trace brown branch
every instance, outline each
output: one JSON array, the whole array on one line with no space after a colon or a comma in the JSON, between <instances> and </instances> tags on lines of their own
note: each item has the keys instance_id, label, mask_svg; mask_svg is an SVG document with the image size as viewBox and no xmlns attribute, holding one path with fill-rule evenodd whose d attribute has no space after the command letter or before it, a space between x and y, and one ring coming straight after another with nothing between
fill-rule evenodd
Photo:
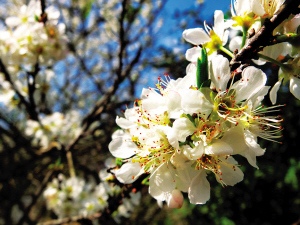
<instances>
[{"instance_id":1,"label":"brown branch","mask_svg":"<svg viewBox=\"0 0 300 225\"><path fill-rule=\"evenodd\" d=\"M44 25L47 21L47 14L45 13L46 3L45 5L45 0L40 0L41 6L41 13L39 21L44 23Z\"/></svg>"},{"instance_id":2,"label":"brown branch","mask_svg":"<svg viewBox=\"0 0 300 225\"><path fill-rule=\"evenodd\" d=\"M286 0L279 9L273 16L270 20L266 20L262 27L260 29L248 42L237 54L235 54L230 63L231 71L233 71L239 67L240 65L245 63L249 60L257 57L257 52L264 47L269 45L273 38L274 39L273 35L273 30L285 20L291 14L293 10L299 6L299 0Z\"/></svg>"},{"instance_id":3,"label":"brown branch","mask_svg":"<svg viewBox=\"0 0 300 225\"><path fill-rule=\"evenodd\" d=\"M82 133L65 149L68 151L72 150L79 141L84 135L83 134L87 131L90 126L98 117L102 113L106 110L111 98L115 93L122 82L128 77L134 66L139 60L142 51L142 47L140 47L136 54L135 58L134 58L124 71L123 64L123 58L124 52L128 43L125 38L124 22L126 11L126 6L127 0L124 0L122 4L123 8L120 19L119 18L120 24L120 29L119 33L120 39L120 50L118 55L119 63L118 68L116 72L117 76L114 81L114 83L108 90L104 96L96 103L94 109L84 118L83 123Z\"/></svg>"},{"instance_id":4,"label":"brown branch","mask_svg":"<svg viewBox=\"0 0 300 225\"><path fill-rule=\"evenodd\" d=\"M16 93L19 98L21 103L25 105L26 110L30 117L30 119L38 121L38 115L36 111L32 108L31 104L27 101L26 100L24 96L20 93L14 85L13 80L12 82L11 77L1 59L0 60L0 71L4 74L5 78L11 85L13 89Z\"/></svg>"}]
</instances>

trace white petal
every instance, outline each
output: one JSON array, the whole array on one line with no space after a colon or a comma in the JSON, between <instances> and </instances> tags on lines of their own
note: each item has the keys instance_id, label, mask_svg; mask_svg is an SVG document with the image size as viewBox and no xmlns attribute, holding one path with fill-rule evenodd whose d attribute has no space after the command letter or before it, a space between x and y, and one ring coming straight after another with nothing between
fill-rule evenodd
<instances>
[{"instance_id":1,"label":"white petal","mask_svg":"<svg viewBox=\"0 0 300 225\"><path fill-rule=\"evenodd\" d=\"M205 147L205 154L215 155L220 156L227 155L231 155L233 152L233 150L230 145L225 142L221 141L218 141L210 145Z\"/></svg>"},{"instance_id":2,"label":"white petal","mask_svg":"<svg viewBox=\"0 0 300 225\"><path fill-rule=\"evenodd\" d=\"M21 25L21 19L18 17L8 17L7 19L6 17L5 23L6 23L8 27L12 28L18 26L20 23Z\"/></svg>"},{"instance_id":3,"label":"white petal","mask_svg":"<svg viewBox=\"0 0 300 225\"><path fill-rule=\"evenodd\" d=\"M211 79L215 86L218 92L219 91L225 91L227 88L227 84L231 76L229 64L229 61L224 57L220 55L213 57L211 67L212 68Z\"/></svg>"},{"instance_id":4,"label":"white petal","mask_svg":"<svg viewBox=\"0 0 300 225\"><path fill-rule=\"evenodd\" d=\"M219 38L222 40L222 44L223 46L226 45L227 41L228 41L229 35L230 34L229 30L225 30L223 36ZM225 25L226 24L222 25L225 26Z\"/></svg>"},{"instance_id":5,"label":"white petal","mask_svg":"<svg viewBox=\"0 0 300 225\"><path fill-rule=\"evenodd\" d=\"M294 76L291 76L290 79L290 91L296 98L300 100L300 79Z\"/></svg>"},{"instance_id":6,"label":"white petal","mask_svg":"<svg viewBox=\"0 0 300 225\"><path fill-rule=\"evenodd\" d=\"M171 195L171 191L167 192L162 191L159 187L155 184L153 179L150 179L149 184L149 194L154 198L159 201L164 201L170 198Z\"/></svg>"},{"instance_id":7,"label":"white petal","mask_svg":"<svg viewBox=\"0 0 300 225\"><path fill-rule=\"evenodd\" d=\"M281 85L282 79L280 79L272 88L269 94L270 99L273 105L276 104L277 98L277 93Z\"/></svg>"},{"instance_id":8,"label":"white petal","mask_svg":"<svg viewBox=\"0 0 300 225\"><path fill-rule=\"evenodd\" d=\"M222 11L220 10L216 10L214 13L214 25L213 29L219 38L222 39L224 34L224 15Z\"/></svg>"},{"instance_id":9,"label":"white petal","mask_svg":"<svg viewBox=\"0 0 300 225\"><path fill-rule=\"evenodd\" d=\"M266 149L262 149L257 142L256 138L250 131L246 130L245 131L244 133L245 137L246 143L249 148L245 152L245 153L241 155L244 155L246 157L249 163L249 164L258 169L258 167L256 164L256 156L260 156L264 154L265 150Z\"/></svg>"},{"instance_id":10,"label":"white petal","mask_svg":"<svg viewBox=\"0 0 300 225\"><path fill-rule=\"evenodd\" d=\"M250 8L250 1L239 0L235 0L237 1L234 1L234 9L237 16L244 16L248 14L249 13L251 13Z\"/></svg>"},{"instance_id":11,"label":"white petal","mask_svg":"<svg viewBox=\"0 0 300 225\"><path fill-rule=\"evenodd\" d=\"M238 127L231 128L229 131L225 132L224 136L221 139L221 141L225 142L231 146L233 150L233 154L239 154L245 152L245 151L248 147L246 144L243 132L243 127L241 126L236 126Z\"/></svg>"},{"instance_id":12,"label":"white petal","mask_svg":"<svg viewBox=\"0 0 300 225\"><path fill-rule=\"evenodd\" d=\"M114 157L121 158L128 158L132 156L137 153L138 149L136 145L129 137L130 136L123 135L125 136L118 137L112 140L108 146L109 150Z\"/></svg>"},{"instance_id":13,"label":"white petal","mask_svg":"<svg viewBox=\"0 0 300 225\"><path fill-rule=\"evenodd\" d=\"M128 184L132 183L144 172L141 168L140 164L138 163L134 163L128 162L121 166L121 168L117 170L114 170L116 177L121 183L125 183Z\"/></svg>"},{"instance_id":14,"label":"white petal","mask_svg":"<svg viewBox=\"0 0 300 225\"><path fill-rule=\"evenodd\" d=\"M183 147L183 152L186 157L191 160L195 160L199 158L203 155L204 151L204 145L202 141L198 143L198 145L193 148L192 148L187 145Z\"/></svg>"},{"instance_id":15,"label":"white petal","mask_svg":"<svg viewBox=\"0 0 300 225\"><path fill-rule=\"evenodd\" d=\"M222 179L222 183L223 182L227 185L233 186L234 185L239 182L242 181L244 176L243 173L240 168L236 166L234 171L234 169L233 168L225 166L227 165L222 165L220 171L221 169L222 175L221 174ZM227 163L229 163L230 162L226 162L227 161L223 159L222 161Z\"/></svg>"},{"instance_id":16,"label":"white petal","mask_svg":"<svg viewBox=\"0 0 300 225\"><path fill-rule=\"evenodd\" d=\"M201 113L201 117L202 116L205 118L209 117L208 116L211 112L214 107L214 105L208 101L205 97L203 93L202 93L198 90L189 89L189 90L182 91L181 95L182 97L181 105L186 114Z\"/></svg>"},{"instance_id":17,"label":"white petal","mask_svg":"<svg viewBox=\"0 0 300 225\"><path fill-rule=\"evenodd\" d=\"M165 97L165 103L168 109L168 113L170 118L173 118L180 117L181 113L182 115L181 102L181 97L179 93L177 91L169 90L166 96Z\"/></svg>"},{"instance_id":18,"label":"white petal","mask_svg":"<svg viewBox=\"0 0 300 225\"><path fill-rule=\"evenodd\" d=\"M235 100L237 103L241 101L249 98L255 94L265 85L267 78L265 73L259 69L256 68L252 66L249 66L243 70L242 77L242 79L232 85L231 89L235 89L237 93L236 96Z\"/></svg>"},{"instance_id":19,"label":"white petal","mask_svg":"<svg viewBox=\"0 0 300 225\"><path fill-rule=\"evenodd\" d=\"M206 174L204 170L200 170L198 175L194 177L191 183L191 185L189 189L188 194L190 201L190 203L195 204L204 204L209 200L210 196L210 185L206 178Z\"/></svg>"},{"instance_id":20,"label":"white petal","mask_svg":"<svg viewBox=\"0 0 300 225\"><path fill-rule=\"evenodd\" d=\"M171 192L174 188L175 190L176 185L175 181L170 170L171 168L172 170L171 166L170 169L167 164L168 163L164 163L158 168L157 168L155 172L151 175L150 180L151 180L153 181L153 185L157 186L161 191L166 192Z\"/></svg>"},{"instance_id":21,"label":"white petal","mask_svg":"<svg viewBox=\"0 0 300 225\"><path fill-rule=\"evenodd\" d=\"M284 49L284 44L282 43L281 43L274 45L270 46L266 46L261 53L264 55L265 55L273 59L277 59L281 53L282 53ZM259 60L263 60L263 61L265 60L261 59Z\"/></svg>"},{"instance_id":22,"label":"white petal","mask_svg":"<svg viewBox=\"0 0 300 225\"><path fill-rule=\"evenodd\" d=\"M251 97L251 101L253 102L253 109L256 109L261 103L265 96L265 94L266 96L270 88L270 86L265 86L261 88L256 94Z\"/></svg>"},{"instance_id":23,"label":"white petal","mask_svg":"<svg viewBox=\"0 0 300 225\"><path fill-rule=\"evenodd\" d=\"M250 1L252 12L253 12L257 15L259 16L263 16L266 12L265 12L263 4L262 6L262 1L260 0L252 0Z\"/></svg>"},{"instance_id":24,"label":"white petal","mask_svg":"<svg viewBox=\"0 0 300 225\"><path fill-rule=\"evenodd\" d=\"M195 28L193 29L188 29L183 32L183 37L186 41L191 43L195 45L197 45L205 43L210 41L210 38L206 32L201 28Z\"/></svg>"},{"instance_id":25,"label":"white petal","mask_svg":"<svg viewBox=\"0 0 300 225\"><path fill-rule=\"evenodd\" d=\"M241 36L237 36L235 37L231 40L229 45L229 49L233 52L237 49L240 50L242 42L242 38Z\"/></svg>"},{"instance_id":26,"label":"white petal","mask_svg":"<svg viewBox=\"0 0 300 225\"><path fill-rule=\"evenodd\" d=\"M197 46L198 47L194 47L187 50L185 56L187 60L193 62L197 62L197 58L201 58L201 48Z\"/></svg>"},{"instance_id":27,"label":"white petal","mask_svg":"<svg viewBox=\"0 0 300 225\"><path fill-rule=\"evenodd\" d=\"M122 129L118 129L120 130L116 130L112 135L112 139L114 139L118 137L123 137L125 133Z\"/></svg>"},{"instance_id":28,"label":"white petal","mask_svg":"<svg viewBox=\"0 0 300 225\"><path fill-rule=\"evenodd\" d=\"M123 129L128 129L138 125L135 124L135 123L126 119L121 117L121 118L117 116L116 120L116 124L122 128Z\"/></svg>"},{"instance_id":29,"label":"white petal","mask_svg":"<svg viewBox=\"0 0 300 225\"><path fill-rule=\"evenodd\" d=\"M196 128L192 122L188 119L184 117L182 118L176 119L173 124L172 130L173 129L174 129L177 135L178 140L182 142L184 142L186 139L186 137L192 134L193 134L196 129Z\"/></svg>"}]
</instances>

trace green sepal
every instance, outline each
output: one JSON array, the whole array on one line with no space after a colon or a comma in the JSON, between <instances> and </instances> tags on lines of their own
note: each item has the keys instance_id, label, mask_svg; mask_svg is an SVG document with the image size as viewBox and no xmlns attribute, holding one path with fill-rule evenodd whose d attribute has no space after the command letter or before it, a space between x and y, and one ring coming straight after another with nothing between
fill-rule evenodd
<instances>
[{"instance_id":1,"label":"green sepal","mask_svg":"<svg viewBox=\"0 0 300 225\"><path fill-rule=\"evenodd\" d=\"M188 144L186 140L185 142L179 142L179 146L187 145Z\"/></svg>"},{"instance_id":2,"label":"green sepal","mask_svg":"<svg viewBox=\"0 0 300 225\"><path fill-rule=\"evenodd\" d=\"M215 98L217 95L218 94L212 91L211 93L210 91L210 98L213 103L215 99Z\"/></svg>"},{"instance_id":3,"label":"green sepal","mask_svg":"<svg viewBox=\"0 0 300 225\"><path fill-rule=\"evenodd\" d=\"M144 185L149 185L149 181L150 175L146 177L141 183Z\"/></svg>"},{"instance_id":4,"label":"green sepal","mask_svg":"<svg viewBox=\"0 0 300 225\"><path fill-rule=\"evenodd\" d=\"M228 96L232 96L230 95L236 96L236 90L234 89L230 89L228 93Z\"/></svg>"},{"instance_id":5,"label":"green sepal","mask_svg":"<svg viewBox=\"0 0 300 225\"><path fill-rule=\"evenodd\" d=\"M189 145L193 148L195 148L195 145L191 142L189 142Z\"/></svg>"},{"instance_id":6,"label":"green sepal","mask_svg":"<svg viewBox=\"0 0 300 225\"><path fill-rule=\"evenodd\" d=\"M49 165L48 168L48 169L61 170L63 169L63 164L61 164L61 157L59 157L56 161L55 163Z\"/></svg>"},{"instance_id":7,"label":"green sepal","mask_svg":"<svg viewBox=\"0 0 300 225\"><path fill-rule=\"evenodd\" d=\"M201 84L200 89L201 91L201 88L210 87L211 83L211 79L207 79L209 80L206 80Z\"/></svg>"},{"instance_id":8,"label":"green sepal","mask_svg":"<svg viewBox=\"0 0 300 225\"><path fill-rule=\"evenodd\" d=\"M208 60L207 53L205 48L204 46L201 50L201 59L199 58L197 58L197 70L196 74L197 82L197 88L200 89L203 83L208 80Z\"/></svg>"},{"instance_id":9,"label":"green sepal","mask_svg":"<svg viewBox=\"0 0 300 225\"><path fill-rule=\"evenodd\" d=\"M120 158L116 158L115 164L117 165L115 166L122 166L123 160Z\"/></svg>"},{"instance_id":10,"label":"green sepal","mask_svg":"<svg viewBox=\"0 0 300 225\"><path fill-rule=\"evenodd\" d=\"M92 8L92 3L93 5L94 0L91 0L87 1L81 10L81 16L85 19L88 17Z\"/></svg>"},{"instance_id":11,"label":"green sepal","mask_svg":"<svg viewBox=\"0 0 300 225\"><path fill-rule=\"evenodd\" d=\"M220 118L216 110L213 110L212 113L211 113L209 118L210 120L215 122L216 121L220 120Z\"/></svg>"},{"instance_id":12,"label":"green sepal","mask_svg":"<svg viewBox=\"0 0 300 225\"><path fill-rule=\"evenodd\" d=\"M195 121L194 120L192 116L188 114L186 114L186 117L192 122L195 127L196 127Z\"/></svg>"},{"instance_id":13,"label":"green sepal","mask_svg":"<svg viewBox=\"0 0 300 225\"><path fill-rule=\"evenodd\" d=\"M191 140L196 142L201 140L202 139L198 137L197 138L195 134L191 136ZM189 144L191 144L190 142Z\"/></svg>"}]
</instances>

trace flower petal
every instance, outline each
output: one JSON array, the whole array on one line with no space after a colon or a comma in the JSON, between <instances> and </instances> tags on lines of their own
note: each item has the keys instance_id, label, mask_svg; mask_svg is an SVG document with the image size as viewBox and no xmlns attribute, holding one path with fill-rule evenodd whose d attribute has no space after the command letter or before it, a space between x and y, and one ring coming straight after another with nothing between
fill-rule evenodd
<instances>
[{"instance_id":1,"label":"flower petal","mask_svg":"<svg viewBox=\"0 0 300 225\"><path fill-rule=\"evenodd\" d=\"M216 142L210 145L205 147L205 154L216 155L218 156L229 155L233 153L233 150L230 145L225 142L221 141L216 141Z\"/></svg>"},{"instance_id":2,"label":"flower petal","mask_svg":"<svg viewBox=\"0 0 300 225\"><path fill-rule=\"evenodd\" d=\"M125 183L128 184L132 183L144 172L139 163L135 163L129 162L122 165L122 167L120 169L116 170L114 170L116 177L121 183Z\"/></svg>"},{"instance_id":3,"label":"flower petal","mask_svg":"<svg viewBox=\"0 0 300 225\"><path fill-rule=\"evenodd\" d=\"M233 38L232 38L229 45L229 48L233 53L236 49L240 50L242 42L242 38L241 36L237 36Z\"/></svg>"},{"instance_id":4,"label":"flower petal","mask_svg":"<svg viewBox=\"0 0 300 225\"><path fill-rule=\"evenodd\" d=\"M129 135L124 134L123 136L116 137L116 138L112 140L108 146L109 150L114 157L121 158L128 158L132 156L137 153L138 149L135 143L133 142L132 141Z\"/></svg>"},{"instance_id":5,"label":"flower petal","mask_svg":"<svg viewBox=\"0 0 300 225\"><path fill-rule=\"evenodd\" d=\"M175 181L169 168L167 164L168 163L164 163L159 167L158 167L154 173L150 176L150 180L154 181L153 182L152 185L157 186L161 191L166 192L171 192L174 188L175 190L176 185Z\"/></svg>"},{"instance_id":6,"label":"flower petal","mask_svg":"<svg viewBox=\"0 0 300 225\"><path fill-rule=\"evenodd\" d=\"M183 32L183 37L186 41L191 43L195 45L197 45L205 43L210 41L210 38L206 32L201 28L195 28L193 29L188 29Z\"/></svg>"},{"instance_id":7,"label":"flower petal","mask_svg":"<svg viewBox=\"0 0 300 225\"><path fill-rule=\"evenodd\" d=\"M187 136L191 135L196 129L196 128L192 122L188 119L184 117L183 118L179 118L174 121L172 130L173 128L177 135L177 139L182 142L184 142L185 141Z\"/></svg>"},{"instance_id":8,"label":"flower petal","mask_svg":"<svg viewBox=\"0 0 300 225\"><path fill-rule=\"evenodd\" d=\"M208 101L205 97L205 95L198 90L189 89L187 90L182 91L181 95L182 97L181 105L186 114L200 113L206 119L209 115L214 107L214 105Z\"/></svg>"},{"instance_id":9,"label":"flower petal","mask_svg":"<svg viewBox=\"0 0 300 225\"><path fill-rule=\"evenodd\" d=\"M265 73L259 69L256 68L252 66L249 66L243 70L242 77L242 79L232 85L231 89L235 89L237 94L235 100L237 103L241 101L249 98L258 92L266 83L267 78Z\"/></svg>"},{"instance_id":10,"label":"flower petal","mask_svg":"<svg viewBox=\"0 0 300 225\"><path fill-rule=\"evenodd\" d=\"M191 183L191 185L189 189L188 194L190 201L190 203L195 204L204 204L209 200L210 196L210 185L206 178L206 174L204 170L200 170L198 175L194 177Z\"/></svg>"},{"instance_id":11,"label":"flower petal","mask_svg":"<svg viewBox=\"0 0 300 225\"><path fill-rule=\"evenodd\" d=\"M202 141L198 143L198 145L193 148L192 149L189 145L183 146L183 152L186 157L191 160L195 160L199 158L203 155L204 151L204 145Z\"/></svg>"},{"instance_id":12,"label":"flower petal","mask_svg":"<svg viewBox=\"0 0 300 225\"><path fill-rule=\"evenodd\" d=\"M294 76L291 76L290 79L290 91L296 98L300 100L300 79Z\"/></svg>"},{"instance_id":13,"label":"flower petal","mask_svg":"<svg viewBox=\"0 0 300 225\"><path fill-rule=\"evenodd\" d=\"M229 61L224 57L220 55L219 55L215 57L214 57L211 62L212 62L211 67L212 71L211 75L211 79L215 86L218 92L219 91L225 91L227 87L227 84L231 76L229 64Z\"/></svg>"},{"instance_id":14,"label":"flower petal","mask_svg":"<svg viewBox=\"0 0 300 225\"><path fill-rule=\"evenodd\" d=\"M276 104L277 98L277 93L281 85L282 79L280 79L272 88L269 94L270 99L273 105Z\"/></svg>"},{"instance_id":15,"label":"flower petal","mask_svg":"<svg viewBox=\"0 0 300 225\"><path fill-rule=\"evenodd\" d=\"M197 46L198 47L194 47L187 50L185 56L187 60L193 62L197 62L197 59L198 57L201 58L201 48Z\"/></svg>"},{"instance_id":16,"label":"flower petal","mask_svg":"<svg viewBox=\"0 0 300 225\"><path fill-rule=\"evenodd\" d=\"M221 177L222 179L222 183L224 183L227 185L233 186L234 185L239 182L243 180L244 176L244 175L240 168L236 166L234 169L225 165L221 165L221 167L220 169L222 173ZM236 161L231 157L227 159L228 160L222 159L223 162L226 162L226 164L236 164ZM218 178L217 181L219 181Z\"/></svg>"},{"instance_id":17,"label":"flower petal","mask_svg":"<svg viewBox=\"0 0 300 225\"><path fill-rule=\"evenodd\" d=\"M214 31L220 39L222 39L224 34L224 15L222 11L220 10L216 10L214 13L214 25L213 29Z\"/></svg>"}]
</instances>

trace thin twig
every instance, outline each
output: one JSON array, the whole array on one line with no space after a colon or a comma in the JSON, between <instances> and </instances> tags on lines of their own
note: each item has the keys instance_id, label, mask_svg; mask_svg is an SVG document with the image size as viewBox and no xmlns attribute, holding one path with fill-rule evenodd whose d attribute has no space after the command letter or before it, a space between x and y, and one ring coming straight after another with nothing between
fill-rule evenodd
<instances>
[{"instance_id":1,"label":"thin twig","mask_svg":"<svg viewBox=\"0 0 300 225\"><path fill-rule=\"evenodd\" d=\"M25 209L24 213L21 219L20 219L18 224L20 224L20 225L24 223L27 218L27 220L29 219L28 216L32 208L36 203L38 199L41 195L46 187L52 176L54 172L54 170L50 170L46 175L44 178L44 179L36 192L32 199L32 201L29 206Z\"/></svg>"},{"instance_id":2,"label":"thin twig","mask_svg":"<svg viewBox=\"0 0 300 225\"><path fill-rule=\"evenodd\" d=\"M30 119L38 121L38 115L36 111L32 108L31 104L27 101L26 100L24 96L18 91L13 82L11 79L11 77L1 59L0 60L0 71L4 74L6 81L8 81L19 98L21 103L25 105L26 110L30 117Z\"/></svg>"},{"instance_id":3,"label":"thin twig","mask_svg":"<svg viewBox=\"0 0 300 225\"><path fill-rule=\"evenodd\" d=\"M128 77L134 66L139 60L142 51L142 47L140 47L136 54L135 58L134 58L124 71L123 66L123 55L127 45L127 41L125 40L124 23L126 8L125 8L127 0L124 0L122 4L123 6L123 10L121 14L120 20L120 29L119 33L120 39L120 50L118 56L119 61L119 65L117 71L117 77L114 82L114 84L110 87L106 93L95 105L94 109L84 118L82 132L66 149L68 151L72 150L82 137L84 136L83 133L85 133L93 122L97 119L99 115L105 111L110 101L111 96L116 92L120 84Z\"/></svg>"}]
</instances>

